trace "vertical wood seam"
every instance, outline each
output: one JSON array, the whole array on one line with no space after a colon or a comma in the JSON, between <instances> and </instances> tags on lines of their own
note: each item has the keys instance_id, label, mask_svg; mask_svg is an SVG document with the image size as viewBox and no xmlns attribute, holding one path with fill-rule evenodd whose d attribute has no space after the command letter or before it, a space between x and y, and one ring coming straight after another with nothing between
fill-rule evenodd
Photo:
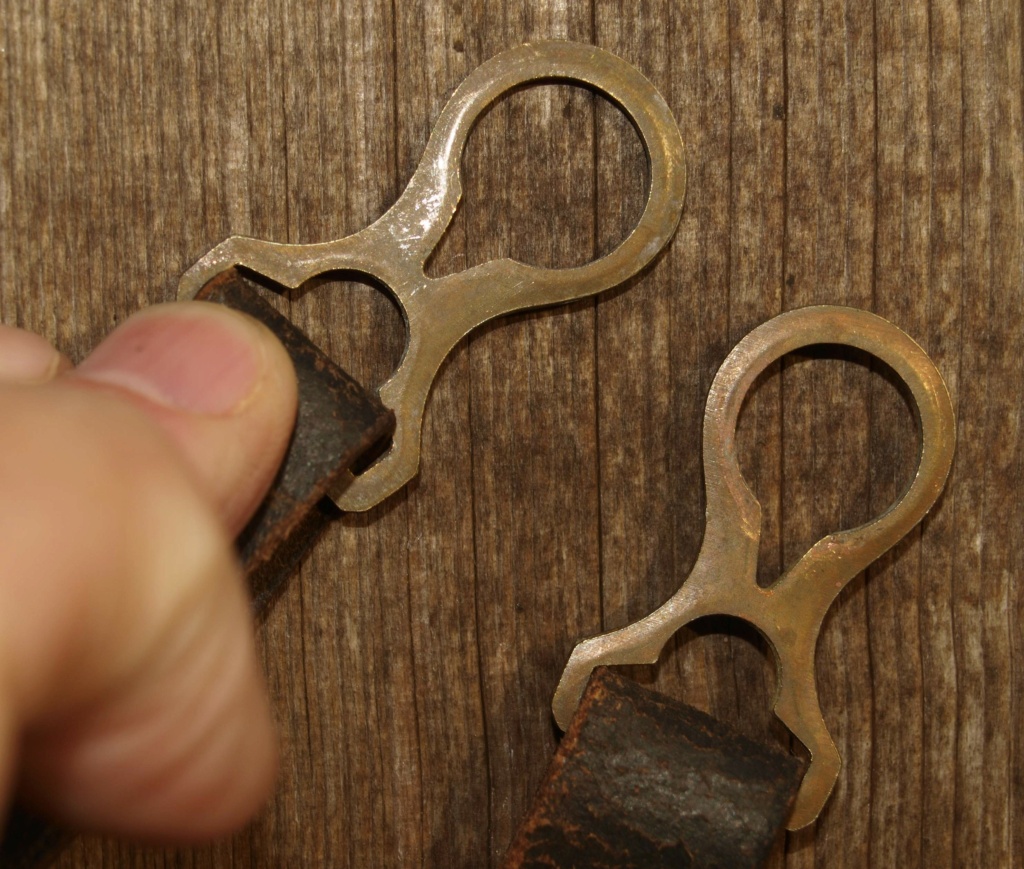
<instances>
[{"instance_id":1,"label":"vertical wood seam","mask_svg":"<svg viewBox=\"0 0 1024 869\"><path fill-rule=\"evenodd\" d=\"M594 376L593 400L595 441L595 465L596 495L598 599L597 603L599 624L602 631L606 631L605 610L604 523L602 489L602 463L600 383L600 323L602 315L599 295L592 300L593 316L592 328L593 340L592 345ZM591 170L592 200L592 258L596 259L600 252L600 204L599 165L600 154L599 139L600 131L599 118L600 100L604 99L599 93L591 92L592 162ZM596 2L590 1L590 42L595 45L597 40Z\"/></svg>"},{"instance_id":2,"label":"vertical wood seam","mask_svg":"<svg viewBox=\"0 0 1024 869\"><path fill-rule=\"evenodd\" d=\"M994 223L999 217L995 204L998 181L994 138L991 134L992 121L986 116L985 156L991 182L990 195L983 211L987 278L985 308L986 326L992 325L996 304L994 297L995 278L993 270L996 264ZM984 2L981 9L984 52L984 63L981 73L984 84L984 98L994 102L992 59L992 19L991 4ZM987 702L989 694L986 675L989 659L989 626L983 614L979 628L982 634L980 645L981 673L978 690L982 700L981 707L982 731L988 728ZM989 472L991 462L985 461L980 471L981 485L978 512L979 527L983 528L987 525ZM991 348L987 348L983 376L984 392L989 393L994 385L991 381L992 359ZM987 574L990 548L985 545L980 554L980 577L983 582ZM978 848L981 855L986 853L990 838L986 835L988 824L983 821ZM982 431L992 431L992 415L990 403L985 403ZM986 802L983 795L982 812L987 819Z\"/></svg>"},{"instance_id":3,"label":"vertical wood seam","mask_svg":"<svg viewBox=\"0 0 1024 869\"><path fill-rule=\"evenodd\" d=\"M417 790L419 801L418 823L420 831L419 840L421 862L427 837L424 825L427 814L424 802L425 792L423 781L423 732L418 685L417 660L414 624L415 620L415 603L412 588L412 547L407 545L405 553L405 590L408 613L407 626L409 646L410 672L412 695L411 701L414 719L413 727L416 734ZM399 165L400 142L399 111L397 9L395 0L390 1L391 25L392 147L392 172L394 200L403 186ZM405 514L407 540L414 539L413 513L407 510ZM418 436L422 439L422 430ZM404 821L399 817L399 824ZM406 342L410 340L407 333Z\"/></svg>"},{"instance_id":4,"label":"vertical wood seam","mask_svg":"<svg viewBox=\"0 0 1024 869\"><path fill-rule=\"evenodd\" d=\"M1017 657L1014 653L1014 636L1019 649L1021 631L1024 631L1024 624L1018 624L1015 631L1011 623L1011 652L1009 662L1011 699L1010 721L1020 721L1020 716L1013 716L1014 706L1020 711L1021 703L1019 684ZM1009 749L1010 786L1008 795L1009 803L1009 818L1021 818L1021 812L1015 810L1018 799L1022 796L1022 788L1014 786L1014 772L1022 762L1017 755L1017 750L1020 743L1019 739L1011 739ZM1020 52L1020 60L1021 78L1019 84L1020 100L1024 107L1024 0L1018 4L1018 48ZM1020 839L1019 835L1014 835L1011 823L1009 845L1010 865L1019 865L1024 858L1024 853L1015 861L1015 850ZM1019 450L1017 456L1016 479L1019 486L1024 481L1024 450ZM1012 619L1013 608L1011 604L1007 611L1008 619Z\"/></svg>"},{"instance_id":5,"label":"vertical wood seam","mask_svg":"<svg viewBox=\"0 0 1024 869\"><path fill-rule=\"evenodd\" d=\"M880 265L879 250L879 134L880 127L879 88L879 48L878 41L879 25L878 2L874 0L872 14L872 94L873 116L872 143L872 189L871 296L871 307L874 312L878 310L878 277ZM875 835L874 813L872 807L874 792L874 771L877 765L876 739L870 738L867 756L872 772L867 778L867 798L865 808L869 836L866 853L869 866L873 858ZM868 444L869 448L877 425L875 398L876 389L868 388L867 395ZM875 685L875 666L873 646L870 642L865 642L868 685ZM875 503L875 475L867 473L867 495L869 506ZM872 609L867 601L864 608L864 629L869 638L872 631ZM873 703L870 719L871 737L875 733L876 710ZM878 371L877 363L873 358L870 362L870 369L873 374ZM867 594L867 581L863 590Z\"/></svg>"},{"instance_id":6,"label":"vertical wood seam","mask_svg":"<svg viewBox=\"0 0 1024 869\"><path fill-rule=\"evenodd\" d=\"M960 193L960 258L962 279L967 255L966 240L967 215L966 179L967 115L967 92L963 85L965 72L964 47L964 21L961 13L959 20L958 58L961 86L960 109L961 114L960 137L961 164L959 181ZM959 714L960 704L960 663L957 653L960 645L955 641L960 629L955 584L951 598L951 631L954 638L952 662L954 682L957 692L953 725L953 793L954 821L956 816L958 773L960 766L961 723ZM958 337L957 384L963 384L963 368L964 326L966 319L966 292L963 279L960 283L960 327ZM958 824L953 823L951 833L951 854L953 861L957 860L959 836ZM954 410L957 420L957 433L958 439L964 428L959 406L962 390L958 389ZM960 540L958 535L953 538L951 563L954 573L959 562ZM960 527L959 503L954 497L952 506L953 514L953 527ZM956 457L952 471L956 472Z\"/></svg>"}]
</instances>

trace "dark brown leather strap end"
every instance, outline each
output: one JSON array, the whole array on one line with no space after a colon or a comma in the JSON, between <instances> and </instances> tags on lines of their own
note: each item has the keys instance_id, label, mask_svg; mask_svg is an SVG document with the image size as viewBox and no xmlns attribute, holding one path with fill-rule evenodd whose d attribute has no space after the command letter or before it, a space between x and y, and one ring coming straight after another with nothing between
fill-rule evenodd
<instances>
[{"instance_id":1,"label":"dark brown leather strap end","mask_svg":"<svg viewBox=\"0 0 1024 869\"><path fill-rule=\"evenodd\" d=\"M505 869L603 867L607 869L705 867L743 869L762 866L779 836L802 778L804 762L780 750L748 739L714 718L601 667L593 675L579 707L559 747L531 811L519 829L503 863Z\"/></svg>"},{"instance_id":2,"label":"dark brown leather strap end","mask_svg":"<svg viewBox=\"0 0 1024 869\"><path fill-rule=\"evenodd\" d=\"M254 608L259 612L267 608L336 511L332 504L321 503L360 459L381 446L394 430L394 415L374 396L322 353L307 337L260 296L254 285L234 268L209 281L195 297L199 300L220 303L244 313L267 325L290 353L298 380L298 415L289 449L275 482L259 510L239 537L238 546L253 593Z\"/></svg>"}]
</instances>

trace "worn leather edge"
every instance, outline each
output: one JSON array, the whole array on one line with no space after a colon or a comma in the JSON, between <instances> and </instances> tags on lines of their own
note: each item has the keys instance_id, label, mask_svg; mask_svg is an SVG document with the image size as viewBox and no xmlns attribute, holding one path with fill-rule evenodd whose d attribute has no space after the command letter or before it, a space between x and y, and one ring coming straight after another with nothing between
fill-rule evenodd
<instances>
[{"instance_id":1,"label":"worn leather edge","mask_svg":"<svg viewBox=\"0 0 1024 869\"><path fill-rule=\"evenodd\" d=\"M530 811L519 828L502 864L505 869L590 867L601 869L706 867L710 869L752 869L763 865L780 835L802 779L805 762L774 747L750 739L712 717L601 667L593 674L578 709L559 746Z\"/></svg>"},{"instance_id":2,"label":"worn leather edge","mask_svg":"<svg viewBox=\"0 0 1024 869\"><path fill-rule=\"evenodd\" d=\"M331 508L319 503L335 488L362 456L374 449L394 431L394 416L379 400L316 348L300 330L273 308L240 272L231 268L212 279L197 293L196 300L221 303L261 321L271 329L288 351L295 368L298 386L298 413L292 439L275 481L256 514L238 538L238 545L257 611L264 610L279 592L283 584L330 520Z\"/></svg>"}]
</instances>

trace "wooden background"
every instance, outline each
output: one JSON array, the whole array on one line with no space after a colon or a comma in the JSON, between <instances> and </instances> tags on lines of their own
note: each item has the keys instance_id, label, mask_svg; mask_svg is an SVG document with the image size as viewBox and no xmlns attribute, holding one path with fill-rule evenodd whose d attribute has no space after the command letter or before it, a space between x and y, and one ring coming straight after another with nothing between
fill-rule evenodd
<instances>
[{"instance_id":1,"label":"wooden background","mask_svg":"<svg viewBox=\"0 0 1024 869\"><path fill-rule=\"evenodd\" d=\"M173 299L179 274L228 233L307 243L352 233L385 211L408 180L446 96L481 61L526 39L563 38L601 45L638 66L666 96L687 140L689 180L683 224L665 256L628 287L573 306L505 319L463 341L441 373L428 408L420 479L367 516L347 515L330 530L259 632L285 748L278 797L251 829L212 847L167 851L81 837L61 867L484 867L498 862L556 744L548 705L563 664L577 639L626 624L661 603L688 573L703 532L700 421L709 381L731 346L751 328L783 310L811 303L855 304L891 318L930 351L948 383L958 415L959 445L950 485L926 523L843 593L827 619L816 663L825 716L845 762L835 794L816 827L788 837L772 866L1019 866L1024 860L1024 684L1021 408L1024 385L1024 246L1021 6L1007 2L816 0L486 3L138 0L0 0L0 319L40 331L79 359L116 323L145 304ZM643 150L617 110L585 90L549 85L511 95L480 121L465 156L466 198L430 269L439 274L503 255L551 267L580 263L612 248L639 214L645 189ZM788 358L761 381L740 422L745 471L765 507L761 578L768 582L824 532L864 522L891 503L909 477L917 453L913 417L889 379L860 360L819 353ZM769 712L773 672L753 633L714 621L681 636L643 678L766 739L787 739ZM397 310L372 287L333 281L283 303L318 342L364 381L379 384L397 362L404 338Z\"/></svg>"}]
</instances>

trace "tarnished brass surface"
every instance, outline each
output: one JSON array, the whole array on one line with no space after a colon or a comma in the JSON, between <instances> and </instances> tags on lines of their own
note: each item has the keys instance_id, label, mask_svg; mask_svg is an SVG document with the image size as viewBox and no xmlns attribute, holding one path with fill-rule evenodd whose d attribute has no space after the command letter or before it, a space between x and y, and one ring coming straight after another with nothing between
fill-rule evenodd
<instances>
[{"instance_id":1,"label":"tarnished brass surface","mask_svg":"<svg viewBox=\"0 0 1024 869\"><path fill-rule=\"evenodd\" d=\"M841 759L825 725L819 705L814 672L815 648L825 613L845 585L903 537L927 513L943 488L952 460L955 436L954 414L944 382L928 355L898 327L869 312L821 305L779 315L748 334L726 358L711 387L704 419L703 448L707 498L705 535L695 565L678 592L655 612L623 629L583 641L573 651L553 698L554 718L564 730L573 715L592 670L599 665L654 664L667 640L681 627L705 615L729 615L745 620L763 633L778 663L774 712L810 752L811 760L787 827L795 830L814 822L828 798L840 773ZM760 532L760 505L742 478L735 448L736 425L743 399L759 374L776 359L802 347L823 343L851 345L885 361L908 386L913 398L921 432L919 465L909 487L893 505L870 523L822 538L770 587L762 589L755 580Z\"/></svg>"},{"instance_id":2,"label":"tarnished brass surface","mask_svg":"<svg viewBox=\"0 0 1024 869\"><path fill-rule=\"evenodd\" d=\"M333 496L339 507L352 512L368 509L406 484L418 471L422 420L430 386L444 358L462 337L482 323L511 311L560 303L597 293L623 282L647 265L673 235L680 217L685 189L684 146L668 105L651 83L636 69L614 55L592 46L563 42L527 44L498 55L475 70L455 92L438 119L420 163L402 196L380 219L358 233L337 241L306 245L284 244L233 236L214 248L181 277L178 298L191 299L214 275L238 265L294 289L321 272L350 269L374 277L388 288L401 307L408 331L408 343L400 365L379 391L383 404L395 412L397 425L391 450ZM577 82L594 88L621 107L637 130L650 162L650 185L646 206L636 227L613 252L581 267L550 270L506 259L487 262L467 270L436 279L426 276L424 266L454 214L461 195L460 160L469 132L481 113L501 95L521 85L542 80Z\"/></svg>"}]
</instances>

